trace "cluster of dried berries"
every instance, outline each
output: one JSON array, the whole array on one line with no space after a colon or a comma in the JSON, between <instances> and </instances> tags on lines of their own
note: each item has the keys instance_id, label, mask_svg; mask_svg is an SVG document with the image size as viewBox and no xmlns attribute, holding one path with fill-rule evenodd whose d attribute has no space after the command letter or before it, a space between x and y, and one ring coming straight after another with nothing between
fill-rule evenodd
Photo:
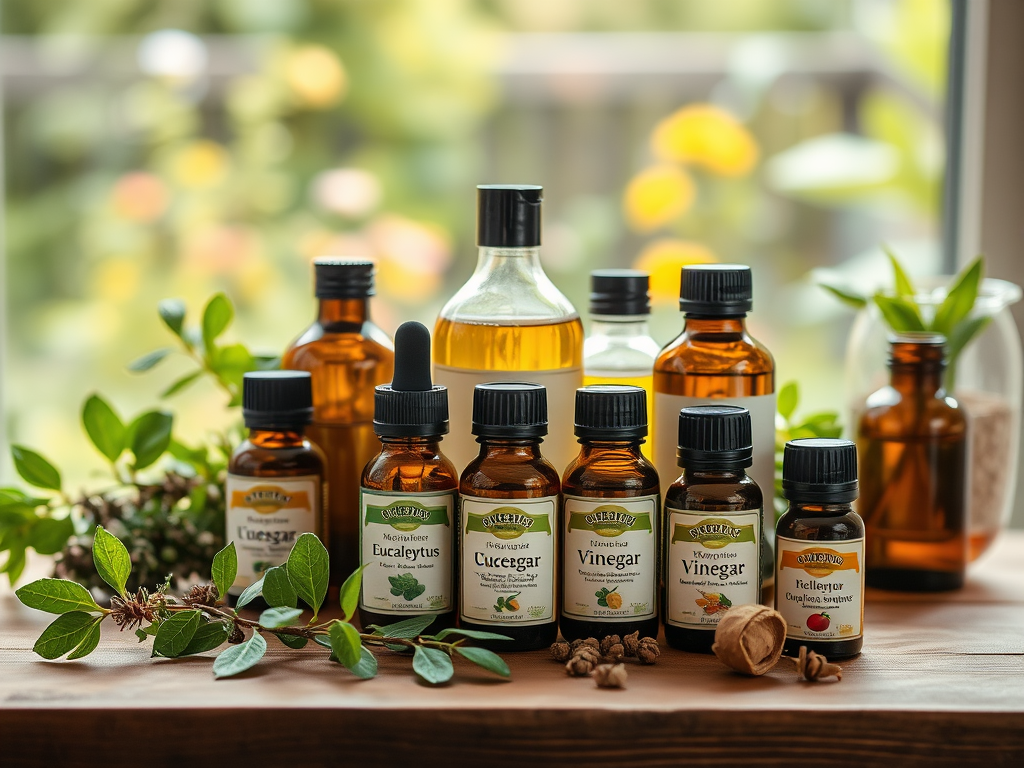
<instances>
[{"instance_id":1,"label":"cluster of dried berries","mask_svg":"<svg viewBox=\"0 0 1024 768\"><path fill-rule=\"evenodd\" d=\"M152 623L156 618L154 607L163 599L163 595L159 592L151 597L146 589L140 587L135 594L129 594L126 600L117 595L111 596L111 617L122 631L140 626L143 622Z\"/></svg>"},{"instance_id":2,"label":"cluster of dried berries","mask_svg":"<svg viewBox=\"0 0 1024 768\"><path fill-rule=\"evenodd\" d=\"M565 664L567 673L571 676L587 676L603 665L609 666L609 670L602 673L602 680L618 679L625 680L625 669L612 673L611 667L620 665L625 658L635 658L642 664L654 664L660 655L660 648L656 639L652 637L640 638L637 631L623 638L616 635L607 636L599 641L595 638L577 639L570 643L562 641L554 643L551 647L551 654L555 660ZM620 683L602 687L621 687Z\"/></svg>"},{"instance_id":3,"label":"cluster of dried berries","mask_svg":"<svg viewBox=\"0 0 1024 768\"><path fill-rule=\"evenodd\" d=\"M839 665L828 662L827 657L808 650L806 646L800 646L798 658L792 660L797 664L797 674L807 681L814 682L820 679L835 676L840 682L842 679L842 669Z\"/></svg>"}]
</instances>

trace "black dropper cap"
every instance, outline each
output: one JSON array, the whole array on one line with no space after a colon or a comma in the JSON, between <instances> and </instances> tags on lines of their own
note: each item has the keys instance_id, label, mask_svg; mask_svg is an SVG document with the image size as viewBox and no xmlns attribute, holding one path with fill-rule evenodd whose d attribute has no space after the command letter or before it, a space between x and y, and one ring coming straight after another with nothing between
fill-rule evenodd
<instances>
[{"instance_id":1,"label":"black dropper cap","mask_svg":"<svg viewBox=\"0 0 1024 768\"><path fill-rule=\"evenodd\" d=\"M747 408L728 405L707 405L681 408L678 423L678 442L677 457L679 466L694 470L739 469L752 466L752 434L750 414Z\"/></svg>"},{"instance_id":2,"label":"black dropper cap","mask_svg":"<svg viewBox=\"0 0 1024 768\"><path fill-rule=\"evenodd\" d=\"M589 310L591 315L620 315L633 316L650 314L649 285L649 273L636 270L622 269L606 269L591 271L591 289Z\"/></svg>"},{"instance_id":3,"label":"black dropper cap","mask_svg":"<svg viewBox=\"0 0 1024 768\"><path fill-rule=\"evenodd\" d=\"M375 387L374 431L380 437L427 437L448 434L448 395L446 386L432 385L430 370L430 332L423 324L411 321L401 324L395 335L395 365L392 383Z\"/></svg>"},{"instance_id":4,"label":"black dropper cap","mask_svg":"<svg viewBox=\"0 0 1024 768\"><path fill-rule=\"evenodd\" d=\"M535 247L541 245L541 212L543 187L531 185L478 185L478 212L477 245L483 247L512 248Z\"/></svg>"},{"instance_id":5,"label":"black dropper cap","mask_svg":"<svg viewBox=\"0 0 1024 768\"><path fill-rule=\"evenodd\" d=\"M245 373L243 379L243 420L247 428L267 430L301 430L312 421L313 412L311 376L308 372L284 370Z\"/></svg>"},{"instance_id":6,"label":"black dropper cap","mask_svg":"<svg viewBox=\"0 0 1024 768\"><path fill-rule=\"evenodd\" d=\"M679 305L681 312L699 316L722 317L744 315L752 309L752 279L750 267L737 264L705 264L684 266L681 271L680 296Z\"/></svg>"},{"instance_id":7,"label":"black dropper cap","mask_svg":"<svg viewBox=\"0 0 1024 768\"><path fill-rule=\"evenodd\" d=\"M362 259L347 259L331 257L314 259L315 281L315 297L322 299L336 299L365 298L375 294L374 281L375 266L373 261Z\"/></svg>"},{"instance_id":8,"label":"black dropper cap","mask_svg":"<svg viewBox=\"0 0 1024 768\"><path fill-rule=\"evenodd\" d=\"M809 438L790 441L785 445L783 465L783 495L792 502L805 503L849 503L857 498L858 492L856 444L849 440L822 438Z\"/></svg>"},{"instance_id":9,"label":"black dropper cap","mask_svg":"<svg viewBox=\"0 0 1024 768\"><path fill-rule=\"evenodd\" d=\"M645 390L639 387L623 385L593 385L577 389L575 403L575 434L582 441L639 441L648 435L646 394Z\"/></svg>"},{"instance_id":10,"label":"black dropper cap","mask_svg":"<svg viewBox=\"0 0 1024 768\"><path fill-rule=\"evenodd\" d=\"M548 422L546 388L540 384L525 382L496 382L477 385L474 390L472 434L482 437L540 439L548 433Z\"/></svg>"}]
</instances>

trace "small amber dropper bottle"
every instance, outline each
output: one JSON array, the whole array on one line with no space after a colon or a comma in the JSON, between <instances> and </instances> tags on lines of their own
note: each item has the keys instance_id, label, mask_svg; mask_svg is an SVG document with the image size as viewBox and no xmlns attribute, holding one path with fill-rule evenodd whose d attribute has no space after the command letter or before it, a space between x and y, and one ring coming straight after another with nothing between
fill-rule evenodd
<instances>
[{"instance_id":1,"label":"small amber dropper bottle","mask_svg":"<svg viewBox=\"0 0 1024 768\"><path fill-rule=\"evenodd\" d=\"M448 400L446 387L432 385L430 374L430 334L426 327L414 321L400 325L395 338L396 353L394 382L376 387L374 429L382 443L382 451L367 464L361 478L360 531L362 575L360 618L364 627L371 623L383 625L405 618L427 614L435 616L433 630L455 624L454 558L454 521L459 478L454 466L440 451L441 436L448 432Z\"/></svg>"}]
</instances>

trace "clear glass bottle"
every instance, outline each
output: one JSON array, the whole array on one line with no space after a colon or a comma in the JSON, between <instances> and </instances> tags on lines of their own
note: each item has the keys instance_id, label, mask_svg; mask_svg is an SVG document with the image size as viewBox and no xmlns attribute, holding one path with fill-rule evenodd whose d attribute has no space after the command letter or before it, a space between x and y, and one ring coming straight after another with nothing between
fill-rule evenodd
<instances>
[{"instance_id":1,"label":"clear glass bottle","mask_svg":"<svg viewBox=\"0 0 1024 768\"><path fill-rule=\"evenodd\" d=\"M752 280L750 267L734 264L689 265L682 269L679 305L685 316L683 332L662 350L654 366L654 412L656 425L667 425L655 433L654 462L662 477L674 476L676 468L676 436L672 428L682 407L711 404L730 404L746 408L750 412L753 444L753 463L748 473L762 490L774 488L775 464L775 415L776 403L773 359L770 353L746 331L745 317L752 307ZM765 583L770 584L772 577L771 535L774 521L773 505L766 502L763 518Z\"/></svg>"},{"instance_id":2,"label":"clear glass bottle","mask_svg":"<svg viewBox=\"0 0 1024 768\"><path fill-rule=\"evenodd\" d=\"M535 383L499 382L476 386L474 393L472 430L480 444L479 453L462 474L460 483L459 552L460 627L493 632L511 637L513 641L496 641L493 647L505 650L534 650L550 645L557 638L559 529L557 517L560 486L558 471L541 455L540 444L548 429L545 388Z\"/></svg>"},{"instance_id":3,"label":"clear glass bottle","mask_svg":"<svg viewBox=\"0 0 1024 768\"><path fill-rule=\"evenodd\" d=\"M858 429L861 495L858 507L867 529L866 580L869 587L911 591L934 591L956 589L963 585L968 555L967 519L967 426L964 413L942 387L946 363L946 338L934 333L906 333L890 338L890 384L869 396Z\"/></svg>"},{"instance_id":4,"label":"clear glass bottle","mask_svg":"<svg viewBox=\"0 0 1024 768\"><path fill-rule=\"evenodd\" d=\"M789 510L778 520L776 543L776 608L784 617L787 627L784 654L797 657L801 645L832 660L852 657L860 653L863 643L865 529L862 519L851 507L858 494L856 445L850 440L810 438L789 441L784 448L782 492L789 501Z\"/></svg>"},{"instance_id":5,"label":"clear glass bottle","mask_svg":"<svg viewBox=\"0 0 1024 768\"><path fill-rule=\"evenodd\" d=\"M593 385L576 391L575 430L581 444L579 456L564 470L561 527L563 542L560 633L568 640L613 635L625 636L639 630L641 637L657 637L659 624L658 609L660 518L660 484L655 468L640 452L647 430L646 392L637 386Z\"/></svg>"},{"instance_id":6,"label":"clear glass bottle","mask_svg":"<svg viewBox=\"0 0 1024 768\"><path fill-rule=\"evenodd\" d=\"M320 449L305 438L304 432L313 415L311 377L305 372L270 371L246 373L243 380L243 418L249 433L247 440L237 447L230 458L226 483L226 538L235 543L238 565L236 579L228 591L232 604L245 588L258 581L267 569L285 562L299 534L311 532L324 539L324 512L327 494L325 457ZM249 607L267 607L257 599Z\"/></svg>"},{"instance_id":7,"label":"clear glass bottle","mask_svg":"<svg viewBox=\"0 0 1024 768\"><path fill-rule=\"evenodd\" d=\"M659 346L650 335L648 324L650 314L649 289L649 275L642 271L621 269L591 271L590 313L591 317L590 333L584 341L583 363L584 369L584 386L599 384L618 384L642 387L647 394L648 439L642 445L642 451L649 460L653 455L654 428L653 415L653 367L660 350Z\"/></svg>"},{"instance_id":8,"label":"clear glass bottle","mask_svg":"<svg viewBox=\"0 0 1024 768\"><path fill-rule=\"evenodd\" d=\"M328 521L331 561L331 585L337 588L359 564L359 478L365 464L380 451L380 442L373 431L374 387L392 380L394 357L392 340L370 320L369 299L374 293L372 262L325 258L315 260L315 293L319 303L317 320L284 352L281 368L308 371L312 376L314 414L309 436L327 454L327 474L331 487Z\"/></svg>"},{"instance_id":9,"label":"clear glass bottle","mask_svg":"<svg viewBox=\"0 0 1024 768\"><path fill-rule=\"evenodd\" d=\"M479 259L475 273L441 310L434 332L434 379L449 389L451 406L451 431L445 450L456 465L464 468L478 452L470 434L473 389L477 384L505 380L529 380L547 387L550 412L557 415L544 451L559 467L568 463L576 453L571 421L575 390L582 385L583 327L575 309L546 276L540 263L542 187L486 185L478 187L478 231Z\"/></svg>"},{"instance_id":10,"label":"clear glass bottle","mask_svg":"<svg viewBox=\"0 0 1024 768\"><path fill-rule=\"evenodd\" d=\"M374 429L382 443L382 451L367 464L361 478L360 509L360 546L363 571L359 607L361 626L390 624L403 618L428 614L435 616L434 629L454 625L456 611L454 581L454 527L459 476L453 464L441 452L439 443L448 430L448 404L446 388L432 385L430 374L430 335L428 329L415 321L402 324L395 335L396 358L394 382L376 387Z\"/></svg>"},{"instance_id":11,"label":"clear glass bottle","mask_svg":"<svg viewBox=\"0 0 1024 768\"><path fill-rule=\"evenodd\" d=\"M678 462L684 471L665 493L664 615L666 640L673 648L710 654L719 620L734 606L759 603L762 595L762 514L764 503L761 489L744 471L753 463L750 415L746 408L734 406L698 406L682 409L678 421Z\"/></svg>"}]
</instances>

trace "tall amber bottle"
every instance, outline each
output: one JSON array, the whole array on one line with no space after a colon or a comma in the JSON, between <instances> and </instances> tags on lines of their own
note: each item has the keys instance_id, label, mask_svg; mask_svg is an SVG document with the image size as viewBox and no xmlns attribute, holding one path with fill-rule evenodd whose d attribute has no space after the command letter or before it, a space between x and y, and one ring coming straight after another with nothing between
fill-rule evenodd
<instances>
[{"instance_id":1,"label":"tall amber bottle","mask_svg":"<svg viewBox=\"0 0 1024 768\"><path fill-rule=\"evenodd\" d=\"M557 519L560 485L558 471L541 455L540 444L548 428L545 387L525 382L498 382L476 386L474 393L472 429L480 444L479 454L462 473L460 484L459 556L460 625L465 628L494 632L513 638L509 641L495 641L495 647L505 650L534 650L551 644L557 637L559 528Z\"/></svg>"},{"instance_id":2,"label":"tall amber bottle","mask_svg":"<svg viewBox=\"0 0 1024 768\"><path fill-rule=\"evenodd\" d=\"M752 307L752 278L749 266L729 264L687 266L682 269L679 305L685 316L683 332L662 350L654 366L655 465L662 477L676 476L676 425L680 409L691 406L729 404L746 408L750 413L753 443L753 463L748 473L767 496L774 487L775 465L775 401L774 361L768 350L748 334L744 319ZM773 505L766 500L761 531L764 535L763 576L767 585L773 577L769 534L774 530Z\"/></svg>"},{"instance_id":3,"label":"tall amber bottle","mask_svg":"<svg viewBox=\"0 0 1024 768\"><path fill-rule=\"evenodd\" d=\"M391 381L394 361L393 345L387 335L370 320L369 299L374 293L372 262L336 259L316 259L315 264L315 293L319 303L317 320L284 352L282 368L308 371L312 376L314 415L308 435L327 455L327 474L331 489L328 513L332 586L338 586L359 564L359 482L364 465L380 451L380 442L373 431L374 387Z\"/></svg>"},{"instance_id":4,"label":"tall amber bottle","mask_svg":"<svg viewBox=\"0 0 1024 768\"><path fill-rule=\"evenodd\" d=\"M619 385L594 385L577 390L575 428L581 447L578 457L566 468L562 485L563 503L560 528L563 535L561 633L568 640L617 634L621 637L638 631L641 637L658 635L658 609L660 517L660 487L657 472L640 450L647 432L646 393L640 387Z\"/></svg>"},{"instance_id":5,"label":"tall amber bottle","mask_svg":"<svg viewBox=\"0 0 1024 768\"><path fill-rule=\"evenodd\" d=\"M449 389L451 408L451 432L444 448L457 467L467 465L477 453L470 431L474 387L478 384L497 381L532 381L545 386L553 422L545 444L545 453L556 466L565 466L576 454L572 417L576 389L582 385L583 326L575 309L550 281L540 263L542 187L526 185L484 185L478 187L478 230L479 259L475 273L443 308L436 323L434 337L434 379Z\"/></svg>"},{"instance_id":6,"label":"tall amber bottle","mask_svg":"<svg viewBox=\"0 0 1024 768\"><path fill-rule=\"evenodd\" d=\"M942 381L945 368L945 338L937 334L907 332L891 339L890 384L869 396L859 425L858 447L861 476L861 494L859 509L867 530L867 586L898 590L936 591L962 587L968 556L968 540L966 528L967 423L956 401L944 392Z\"/></svg>"}]
</instances>

